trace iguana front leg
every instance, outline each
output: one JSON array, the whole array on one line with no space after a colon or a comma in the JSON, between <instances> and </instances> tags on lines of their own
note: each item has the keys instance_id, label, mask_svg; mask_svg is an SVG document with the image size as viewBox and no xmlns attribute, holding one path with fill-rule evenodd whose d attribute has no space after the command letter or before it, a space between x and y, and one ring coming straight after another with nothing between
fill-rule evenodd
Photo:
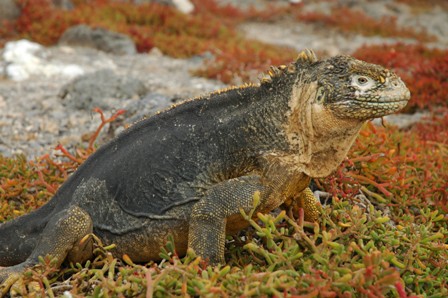
<instances>
[{"instance_id":1,"label":"iguana front leg","mask_svg":"<svg viewBox=\"0 0 448 298\"><path fill-rule=\"evenodd\" d=\"M89 215L83 210L77 206L73 206L56 214L48 223L42 232L35 248L27 259L22 263L12 266L0 269L0 296L6 295L10 288L17 280L22 272L38 263L38 257L49 255L56 258L58 268L68 255L71 260L81 262L91 257L92 253L92 241L88 240L80 244L80 241L88 234L92 233L93 227L92 221Z\"/></svg>"},{"instance_id":2,"label":"iguana front leg","mask_svg":"<svg viewBox=\"0 0 448 298\"><path fill-rule=\"evenodd\" d=\"M249 212L253 207L253 197L256 191L260 191L260 203L256 210L263 212L268 212L276 208L287 199L294 198L298 206L304 209L305 220L316 221L319 215L316 199L310 189L306 187L309 182L309 178L301 175L295 175L291 176L271 175L275 179L267 179L254 175L235 178L219 183L208 190L204 198L195 204L192 210L189 228L188 247L192 248L198 256L209 260L210 264L224 263L224 251L226 231L237 231L248 224L241 216L240 209Z\"/></svg>"},{"instance_id":3,"label":"iguana front leg","mask_svg":"<svg viewBox=\"0 0 448 298\"><path fill-rule=\"evenodd\" d=\"M192 211L189 228L188 247L193 249L197 255L208 261L213 265L220 263L224 263L224 251L227 221L229 217L240 214L240 207L248 213L253 207L253 196L256 191L260 191L261 195L261 205L267 196L268 191L261 183L259 176L245 176L224 181L218 184L209 189L205 197L195 204ZM245 221L242 217L240 221Z\"/></svg>"}]
</instances>

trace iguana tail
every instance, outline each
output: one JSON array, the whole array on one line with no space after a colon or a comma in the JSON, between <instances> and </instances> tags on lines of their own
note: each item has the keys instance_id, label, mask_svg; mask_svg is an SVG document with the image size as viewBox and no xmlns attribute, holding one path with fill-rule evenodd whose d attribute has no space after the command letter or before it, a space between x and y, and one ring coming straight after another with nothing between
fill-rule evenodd
<instances>
[{"instance_id":1,"label":"iguana tail","mask_svg":"<svg viewBox=\"0 0 448 298\"><path fill-rule=\"evenodd\" d=\"M10 266L21 263L26 260L33 250L37 243L40 235L48 222L51 218L57 200L54 197L52 200L40 208L28 214L0 225L0 266Z\"/></svg>"}]
</instances>

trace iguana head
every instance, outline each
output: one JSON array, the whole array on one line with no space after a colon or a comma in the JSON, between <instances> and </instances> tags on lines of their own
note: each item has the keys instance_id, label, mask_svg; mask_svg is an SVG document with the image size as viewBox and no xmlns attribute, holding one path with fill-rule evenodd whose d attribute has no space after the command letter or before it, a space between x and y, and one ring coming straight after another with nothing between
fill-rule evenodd
<instances>
[{"instance_id":1,"label":"iguana head","mask_svg":"<svg viewBox=\"0 0 448 298\"><path fill-rule=\"evenodd\" d=\"M336 117L344 119L351 119L366 120L387 115L398 111L405 107L410 97L410 91L399 77L392 72L378 65L368 63L361 61L349 56L338 56L330 58L326 60L318 61L310 50L302 53L296 63L308 63L306 72L309 81L317 83L317 93L314 104L320 105L324 108L331 111Z\"/></svg>"},{"instance_id":2,"label":"iguana head","mask_svg":"<svg viewBox=\"0 0 448 298\"><path fill-rule=\"evenodd\" d=\"M293 162L307 175L311 177L325 177L335 170L346 156L363 124L367 120L393 113L403 108L407 103L410 97L410 92L400 78L392 72L380 66L364 62L348 56L340 56L318 61L313 51L305 50L299 54L298 60L288 66L273 68L269 71L269 77L262 79L262 85L266 86L282 100L287 99L288 109L282 127L291 151L297 153ZM282 92L289 89L291 92Z\"/></svg>"}]
</instances>

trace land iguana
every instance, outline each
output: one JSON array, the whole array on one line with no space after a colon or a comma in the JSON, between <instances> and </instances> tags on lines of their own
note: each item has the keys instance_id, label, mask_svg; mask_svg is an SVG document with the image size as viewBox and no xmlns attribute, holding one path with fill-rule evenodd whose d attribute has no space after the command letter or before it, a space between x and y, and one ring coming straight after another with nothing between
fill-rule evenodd
<instances>
[{"instance_id":1,"label":"land iguana","mask_svg":"<svg viewBox=\"0 0 448 298\"><path fill-rule=\"evenodd\" d=\"M213 264L224 263L225 236L236 232L249 225L241 216L240 209L249 212L253 206L254 192L260 192L260 203L255 212L270 212L288 199L302 198L306 220L316 220L318 214L315 200L307 187L311 178L327 176L334 171L345 157L362 126L367 120L396 112L406 105L410 97L410 92L398 76L383 67L357 60L348 56L338 56L319 61L311 50L305 50L289 65L272 68L259 84L232 88L187 101L139 122L96 151L67 180L48 203L33 212L0 225L0 266L9 266L0 270L3 294L25 269L38 263L38 256L50 255L57 258L58 266L65 260L81 262L92 257L92 241L86 241L86 236L94 233L106 244L116 243L115 255L119 257L127 254L135 263L159 259L160 248L165 244L168 235L172 235L177 251L182 255L191 247L199 256Z\"/></svg>"}]
</instances>

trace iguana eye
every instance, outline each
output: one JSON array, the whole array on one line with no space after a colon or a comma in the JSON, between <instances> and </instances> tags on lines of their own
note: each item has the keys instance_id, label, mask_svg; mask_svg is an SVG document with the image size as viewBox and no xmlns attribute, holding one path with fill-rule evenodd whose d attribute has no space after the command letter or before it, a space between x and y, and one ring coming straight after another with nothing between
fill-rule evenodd
<instances>
[{"instance_id":1,"label":"iguana eye","mask_svg":"<svg viewBox=\"0 0 448 298\"><path fill-rule=\"evenodd\" d=\"M357 81L360 85L363 85L367 84L368 80L366 77L359 77L358 76Z\"/></svg>"},{"instance_id":2,"label":"iguana eye","mask_svg":"<svg viewBox=\"0 0 448 298\"><path fill-rule=\"evenodd\" d=\"M375 86L376 84L376 82L372 79L369 77L361 75L355 75L352 77L351 84L351 85L357 87L362 90L367 90Z\"/></svg>"}]
</instances>

